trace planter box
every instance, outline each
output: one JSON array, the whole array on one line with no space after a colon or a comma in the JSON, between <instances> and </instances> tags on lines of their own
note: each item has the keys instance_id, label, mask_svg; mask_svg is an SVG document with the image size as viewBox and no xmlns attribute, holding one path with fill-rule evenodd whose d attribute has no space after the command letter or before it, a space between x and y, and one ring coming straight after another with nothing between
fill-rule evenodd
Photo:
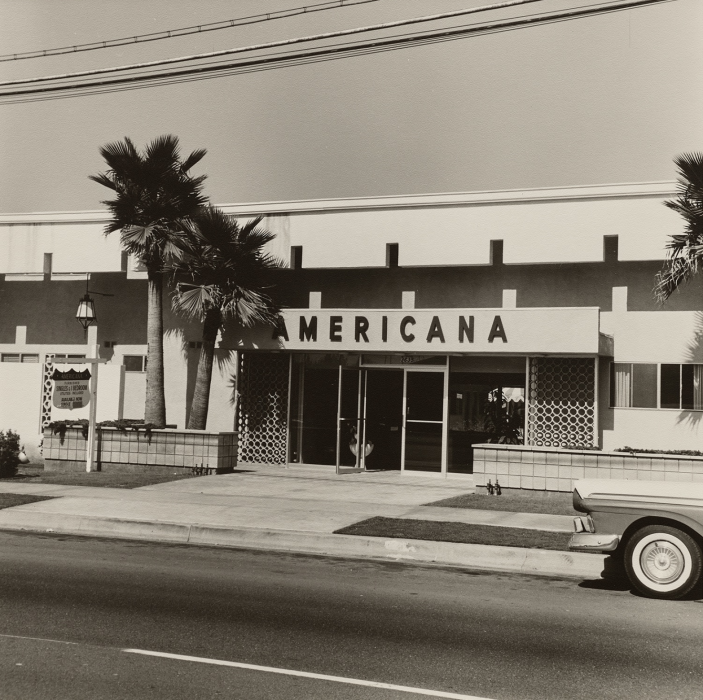
<instances>
[{"instance_id":1,"label":"planter box","mask_svg":"<svg viewBox=\"0 0 703 700\"><path fill-rule=\"evenodd\" d=\"M541 491L571 492L577 479L622 479L693 482L703 482L703 457L652 453L605 452L590 450L492 444L474 445L473 469L476 488L484 491L489 480L494 483L498 480L502 488Z\"/></svg>"},{"instance_id":2,"label":"planter box","mask_svg":"<svg viewBox=\"0 0 703 700\"><path fill-rule=\"evenodd\" d=\"M128 472L151 470L173 472L174 469L189 469L200 465L214 469L219 473L232 471L237 464L237 432L216 433L207 431L170 429L147 431L142 429L121 431L115 428L108 427L97 430L94 457L96 468L101 471ZM80 427L67 429L63 439L47 429L44 433L43 453L46 471L85 471L87 443Z\"/></svg>"}]
</instances>

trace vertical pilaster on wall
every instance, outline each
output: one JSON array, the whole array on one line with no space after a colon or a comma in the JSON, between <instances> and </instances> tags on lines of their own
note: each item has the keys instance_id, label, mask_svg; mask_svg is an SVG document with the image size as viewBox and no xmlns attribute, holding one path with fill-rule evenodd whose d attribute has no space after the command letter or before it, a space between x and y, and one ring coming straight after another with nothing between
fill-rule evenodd
<instances>
[{"instance_id":1,"label":"vertical pilaster on wall","mask_svg":"<svg viewBox=\"0 0 703 700\"><path fill-rule=\"evenodd\" d=\"M598 447L599 445L599 414L598 410L599 406L599 379L600 371L599 358L597 355L594 360L594 407L593 430L593 446Z\"/></svg>"},{"instance_id":2,"label":"vertical pilaster on wall","mask_svg":"<svg viewBox=\"0 0 703 700\"><path fill-rule=\"evenodd\" d=\"M529 357L527 423L527 445L561 447L594 446L596 429L596 383L595 360L590 358Z\"/></svg>"},{"instance_id":3,"label":"vertical pilaster on wall","mask_svg":"<svg viewBox=\"0 0 703 700\"><path fill-rule=\"evenodd\" d=\"M51 423L52 405L52 386L51 377L54 367L55 354L47 354L44 359L42 379L42 384L41 409L39 432L43 433L44 429Z\"/></svg>"},{"instance_id":4,"label":"vertical pilaster on wall","mask_svg":"<svg viewBox=\"0 0 703 700\"><path fill-rule=\"evenodd\" d=\"M283 354L251 353L241 353L238 380L239 397L238 428L239 433L238 456L238 463L287 464L288 398L290 361L288 355Z\"/></svg>"}]
</instances>

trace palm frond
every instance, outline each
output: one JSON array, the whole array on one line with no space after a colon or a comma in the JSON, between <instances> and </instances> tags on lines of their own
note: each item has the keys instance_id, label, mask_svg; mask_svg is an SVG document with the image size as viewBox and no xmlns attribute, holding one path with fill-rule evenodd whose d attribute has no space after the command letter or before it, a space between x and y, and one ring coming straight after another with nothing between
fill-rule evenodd
<instances>
[{"instance_id":1,"label":"palm frond","mask_svg":"<svg viewBox=\"0 0 703 700\"><path fill-rule=\"evenodd\" d=\"M700 264L699 259L674 258L667 261L661 271L656 275L654 291L655 296L660 303L665 302L674 292L678 290L692 279L700 269Z\"/></svg>"},{"instance_id":2,"label":"palm frond","mask_svg":"<svg viewBox=\"0 0 703 700\"><path fill-rule=\"evenodd\" d=\"M192 319L203 320L208 309L218 307L219 291L211 286L203 285L192 285L181 283L176 286L171 300L174 311Z\"/></svg>"},{"instance_id":3,"label":"palm frond","mask_svg":"<svg viewBox=\"0 0 703 700\"><path fill-rule=\"evenodd\" d=\"M268 293L271 282L269 275L271 270L282 267L282 262L264 252L262 248L275 237L260 226L262 218L257 217L241 225L237 220L214 207L208 207L200 210L193 219L197 234L190 239L196 249L187 252L179 261L172 260L168 268L176 280L190 279L190 284L180 284L180 290L193 289L193 284L209 290L207 303L216 306L222 318L231 317L247 327L256 323L274 323L280 311ZM193 307L173 307L185 314L194 314L194 297L191 293L187 298L193 303Z\"/></svg>"},{"instance_id":4,"label":"palm frond","mask_svg":"<svg viewBox=\"0 0 703 700\"><path fill-rule=\"evenodd\" d=\"M685 153L675 158L675 163L677 167L679 175L679 191L691 195L698 193L699 200L703 192L703 153L699 152Z\"/></svg>"},{"instance_id":5,"label":"palm frond","mask_svg":"<svg viewBox=\"0 0 703 700\"><path fill-rule=\"evenodd\" d=\"M146 247L153 230L153 226L129 226L121 229L121 240L122 244L125 248L134 249L144 247ZM132 250L127 251L132 253Z\"/></svg>"},{"instance_id":6,"label":"palm frond","mask_svg":"<svg viewBox=\"0 0 703 700\"><path fill-rule=\"evenodd\" d=\"M100 173L96 175L89 175L88 178L93 181L108 188L113 190L117 190L117 186L115 182L108 175L104 173Z\"/></svg>"},{"instance_id":7,"label":"palm frond","mask_svg":"<svg viewBox=\"0 0 703 700\"><path fill-rule=\"evenodd\" d=\"M671 235L666 245L668 256L661 270L655 277L654 296L662 303L699 273L703 264L703 153L694 153L681 154L674 160L679 173L678 188L678 196L673 200L668 200L663 203L683 218L685 224L683 232Z\"/></svg>"},{"instance_id":8,"label":"palm frond","mask_svg":"<svg viewBox=\"0 0 703 700\"><path fill-rule=\"evenodd\" d=\"M199 162L207 153L207 149L197 149L191 153L188 157L184 159L181 165L181 172L186 173Z\"/></svg>"},{"instance_id":9,"label":"palm frond","mask_svg":"<svg viewBox=\"0 0 703 700\"><path fill-rule=\"evenodd\" d=\"M107 172L89 176L94 181L115 192L115 198L103 202L111 214L111 220L105 228L106 234L121 230L124 249L145 261L153 269L162 268L167 258L177 259L193 248L194 227L190 224L192 217L208 202L202 191L206 176L192 177L187 174L187 166L199 161L205 155L203 150L196 151L184 161L180 160L178 138L172 134L155 138L141 154L129 138L102 146L100 152L109 168Z\"/></svg>"},{"instance_id":10,"label":"palm frond","mask_svg":"<svg viewBox=\"0 0 703 700\"><path fill-rule=\"evenodd\" d=\"M180 145L178 137L171 134L166 134L158 137L148 144L145 149L145 161L154 167L159 168L165 171L180 169Z\"/></svg>"}]
</instances>

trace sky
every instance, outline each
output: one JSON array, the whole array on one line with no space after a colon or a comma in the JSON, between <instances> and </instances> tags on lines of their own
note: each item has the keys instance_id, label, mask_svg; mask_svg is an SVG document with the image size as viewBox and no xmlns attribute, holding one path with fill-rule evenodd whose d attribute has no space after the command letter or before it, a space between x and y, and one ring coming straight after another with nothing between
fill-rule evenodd
<instances>
[{"instance_id":1,"label":"sky","mask_svg":"<svg viewBox=\"0 0 703 700\"><path fill-rule=\"evenodd\" d=\"M667 3L594 17L355 57L138 90L21 104L0 104L0 214L99 209L108 192L87 177L104 169L98 147L129 135L140 147L160 134L178 134L185 153L200 147L209 151L195 172L207 174L206 194L218 204L555 187L675 180L674 156L703 147L703 3L699 0L675 0ZM322 0L61 0L0 0L0 53L5 54L112 39L314 4ZM99 68L243 46L488 4L488 0L378 0L366 4L163 41L46 58L0 63L0 81ZM542 0L532 5L427 25L428 29L592 4L593 0Z\"/></svg>"}]
</instances>

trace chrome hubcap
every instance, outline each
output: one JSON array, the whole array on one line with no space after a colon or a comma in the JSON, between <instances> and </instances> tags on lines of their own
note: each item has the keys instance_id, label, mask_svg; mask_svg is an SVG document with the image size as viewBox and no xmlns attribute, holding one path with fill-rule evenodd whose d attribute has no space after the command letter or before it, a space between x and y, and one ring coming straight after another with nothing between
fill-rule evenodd
<instances>
[{"instance_id":1,"label":"chrome hubcap","mask_svg":"<svg viewBox=\"0 0 703 700\"><path fill-rule=\"evenodd\" d=\"M684 557L680 549L670 542L665 540L650 543L643 549L640 560L642 565L642 570L649 579L658 584L667 584L673 582L681 576L684 568Z\"/></svg>"}]
</instances>

